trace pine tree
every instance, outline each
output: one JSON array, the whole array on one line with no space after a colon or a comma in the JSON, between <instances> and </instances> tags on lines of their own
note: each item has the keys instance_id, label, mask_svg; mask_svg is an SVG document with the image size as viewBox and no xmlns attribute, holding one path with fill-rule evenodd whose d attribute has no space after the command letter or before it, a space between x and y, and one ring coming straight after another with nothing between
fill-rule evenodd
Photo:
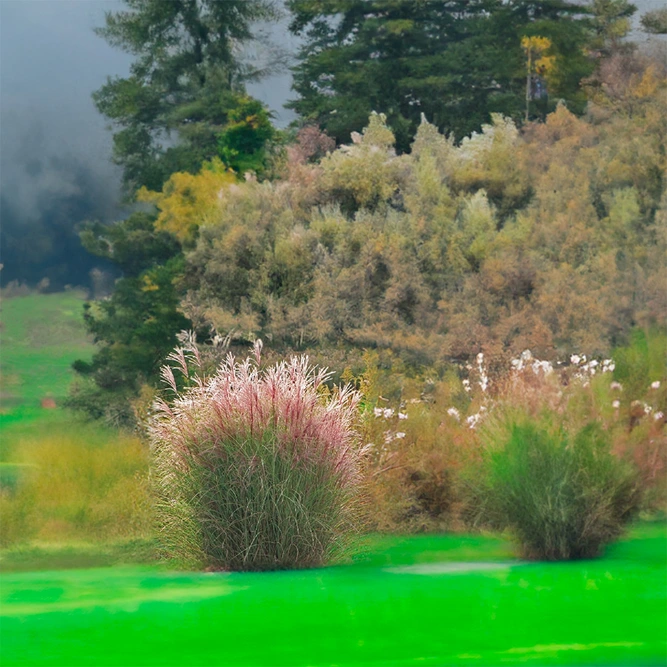
<instances>
[{"instance_id":1,"label":"pine tree","mask_svg":"<svg viewBox=\"0 0 667 667\"><path fill-rule=\"evenodd\" d=\"M218 137L230 120L230 115L248 101L242 84L259 73L242 62L237 55L238 46L252 39L251 25L254 21L273 18L275 14L271 0L125 0L127 10L107 13L105 26L96 31L111 44L136 56L127 78L112 78L92 96L98 110L113 122L116 129L114 136L114 161L123 167L125 186L130 194L143 186L158 191L172 172L185 170L195 173L205 160L218 156Z\"/></svg>"},{"instance_id":2,"label":"pine tree","mask_svg":"<svg viewBox=\"0 0 667 667\"><path fill-rule=\"evenodd\" d=\"M582 104L578 96L579 80L593 69L581 51L589 33L584 8L563 0L530 1L526 0L334 0L324 3L311 0L288 0L292 15L291 32L306 37L294 73L294 88L300 97L290 104L305 121L317 122L339 142L348 141L351 132L361 130L371 111L383 112L396 135L398 150L407 150L422 114L442 130L461 138L487 122L494 111L519 118L523 107L525 75L521 36L538 34L550 38L560 59L562 76L554 92L560 97Z\"/></svg>"}]
</instances>

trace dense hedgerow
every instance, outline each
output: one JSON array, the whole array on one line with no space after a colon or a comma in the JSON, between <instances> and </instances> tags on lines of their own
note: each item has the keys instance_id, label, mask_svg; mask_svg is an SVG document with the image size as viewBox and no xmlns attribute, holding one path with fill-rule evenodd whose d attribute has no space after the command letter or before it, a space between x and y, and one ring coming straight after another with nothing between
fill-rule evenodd
<instances>
[{"instance_id":1,"label":"dense hedgerow","mask_svg":"<svg viewBox=\"0 0 667 667\"><path fill-rule=\"evenodd\" d=\"M169 554L183 561L216 569L257 570L320 566L343 551L358 519L361 453L354 430L359 395L348 387L329 391L324 384L329 373L310 367L307 357L294 357L261 370L259 364L260 346L256 346L256 359L237 362L231 354L214 375L208 379L192 376L192 386L179 393L171 368L166 367L163 375L177 396L171 404L160 400L150 427L161 534ZM192 363L200 363L195 345L188 351L180 349L171 357L188 377Z\"/></svg>"}]
</instances>

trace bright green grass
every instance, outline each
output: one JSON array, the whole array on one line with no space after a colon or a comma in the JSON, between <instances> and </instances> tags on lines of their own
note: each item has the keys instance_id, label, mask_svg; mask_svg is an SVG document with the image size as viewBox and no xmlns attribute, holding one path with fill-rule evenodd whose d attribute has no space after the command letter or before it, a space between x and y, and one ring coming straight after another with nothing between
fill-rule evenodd
<instances>
[{"instance_id":1,"label":"bright green grass","mask_svg":"<svg viewBox=\"0 0 667 667\"><path fill-rule=\"evenodd\" d=\"M665 524L650 524L633 531L632 539L612 546L603 559L565 563L527 563L511 558L503 539L451 537L378 538L354 564L326 569L257 574L179 573L152 566L40 572L4 575L2 589L2 665L284 665L664 665L666 660L667 586Z\"/></svg>"},{"instance_id":2,"label":"bright green grass","mask_svg":"<svg viewBox=\"0 0 667 667\"><path fill-rule=\"evenodd\" d=\"M82 319L84 297L82 293L74 291L47 295L39 294L3 299L1 306L2 328L0 332L2 383L2 419L18 413L33 414L29 412L39 407L41 399L48 397L54 398L57 402L65 396L72 377L71 364L75 359L88 357L92 354L93 346L86 334Z\"/></svg>"},{"instance_id":3,"label":"bright green grass","mask_svg":"<svg viewBox=\"0 0 667 667\"><path fill-rule=\"evenodd\" d=\"M14 442L26 437L36 438L43 434L63 433L72 427L72 415L59 409L49 410L41 407L41 399L53 398L59 405L67 394L73 375L71 364L75 359L91 357L94 348L85 331L83 320L84 293L72 291L46 295L40 294L2 299L0 311L0 427L2 434L0 441L0 461L6 460Z\"/></svg>"}]
</instances>

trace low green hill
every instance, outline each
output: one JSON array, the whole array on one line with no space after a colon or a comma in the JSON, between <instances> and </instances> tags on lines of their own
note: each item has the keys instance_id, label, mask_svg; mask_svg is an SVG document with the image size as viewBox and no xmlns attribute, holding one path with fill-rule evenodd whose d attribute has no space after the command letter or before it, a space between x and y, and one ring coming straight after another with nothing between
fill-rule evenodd
<instances>
[{"instance_id":1,"label":"low green hill","mask_svg":"<svg viewBox=\"0 0 667 667\"><path fill-rule=\"evenodd\" d=\"M53 422L65 419L63 412L48 408L61 405L73 376L71 365L75 359L91 357L93 350L92 342L86 333L82 317L85 294L77 290L52 294L34 294L1 299L0 312L0 427L7 436L11 432L33 428L35 420ZM8 438L4 437L2 449L6 447Z\"/></svg>"}]
</instances>

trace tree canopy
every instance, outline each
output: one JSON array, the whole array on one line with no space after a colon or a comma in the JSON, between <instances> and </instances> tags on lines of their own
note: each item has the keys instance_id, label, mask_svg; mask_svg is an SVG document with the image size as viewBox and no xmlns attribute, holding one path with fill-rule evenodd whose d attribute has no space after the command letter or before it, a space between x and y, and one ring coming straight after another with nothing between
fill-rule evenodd
<instances>
[{"instance_id":1,"label":"tree canopy","mask_svg":"<svg viewBox=\"0 0 667 667\"><path fill-rule=\"evenodd\" d=\"M582 52L591 30L585 7L563 0L512 0L506 3L499 0L334 0L324 3L311 0L288 0L287 4L292 13L291 31L306 38L294 71L294 89L300 96L290 104L306 121L316 122L339 142L349 141L350 133L361 129L372 110L385 114L396 136L398 150L406 150L423 114L441 130L460 138L480 128L494 111L519 118L524 102L525 66L520 37L539 35L551 40L557 73L550 81L552 98L565 98L576 112L586 102L578 86L581 79L592 72L594 65Z\"/></svg>"},{"instance_id":2,"label":"tree canopy","mask_svg":"<svg viewBox=\"0 0 667 667\"><path fill-rule=\"evenodd\" d=\"M101 347L90 364L77 364L85 383L71 404L104 415L116 396L125 407L145 383L154 385L161 360L186 326L215 345L243 345L260 336L275 355L307 350L342 372L373 348L403 373L445 372L447 365L481 352L497 360L529 348L548 359L574 351L597 355L626 340L634 325L664 323L665 197L664 102L667 80L663 64L640 55L621 41L633 8L624 0L600 0L585 8L565 1L427 0L291 0L292 30L307 35L294 85L303 96L294 105L308 123L285 150L272 153L267 178L239 177L245 170L261 172L273 130L263 107L227 80L221 64L188 69L154 110L135 99L128 107L128 128L145 126L150 151L124 154L127 183L139 200L156 206L113 226L89 225L83 236L87 249L118 264L124 274L110 299L90 305L85 321ZM531 82L538 77L550 87L550 103L531 103ZM153 71L161 61L139 54L133 77ZM147 74L137 90L164 93ZM133 173L134 157L146 161ZM551 110L554 96L566 100ZM234 110L220 101L234 98Z\"/></svg>"},{"instance_id":3,"label":"tree canopy","mask_svg":"<svg viewBox=\"0 0 667 667\"><path fill-rule=\"evenodd\" d=\"M667 8L662 7L645 13L641 18L641 24L644 31L650 34L662 35L667 34Z\"/></svg>"},{"instance_id":4,"label":"tree canopy","mask_svg":"<svg viewBox=\"0 0 667 667\"><path fill-rule=\"evenodd\" d=\"M126 10L107 13L105 26L96 31L111 44L135 56L129 76L110 79L92 96L98 110L112 121L116 129L114 136L114 160L124 168L124 183L130 194L142 186L158 191L172 172L185 170L195 172L205 160L218 156L228 160L232 168L239 153L233 145L226 153L219 146L219 138L224 134L228 124L238 125L238 109L250 104L242 84L259 73L239 58L239 45L252 39L252 22L276 16L271 0L172 0L125 0ZM270 124L266 110L257 101L246 129L259 131L264 144Z\"/></svg>"}]
</instances>

